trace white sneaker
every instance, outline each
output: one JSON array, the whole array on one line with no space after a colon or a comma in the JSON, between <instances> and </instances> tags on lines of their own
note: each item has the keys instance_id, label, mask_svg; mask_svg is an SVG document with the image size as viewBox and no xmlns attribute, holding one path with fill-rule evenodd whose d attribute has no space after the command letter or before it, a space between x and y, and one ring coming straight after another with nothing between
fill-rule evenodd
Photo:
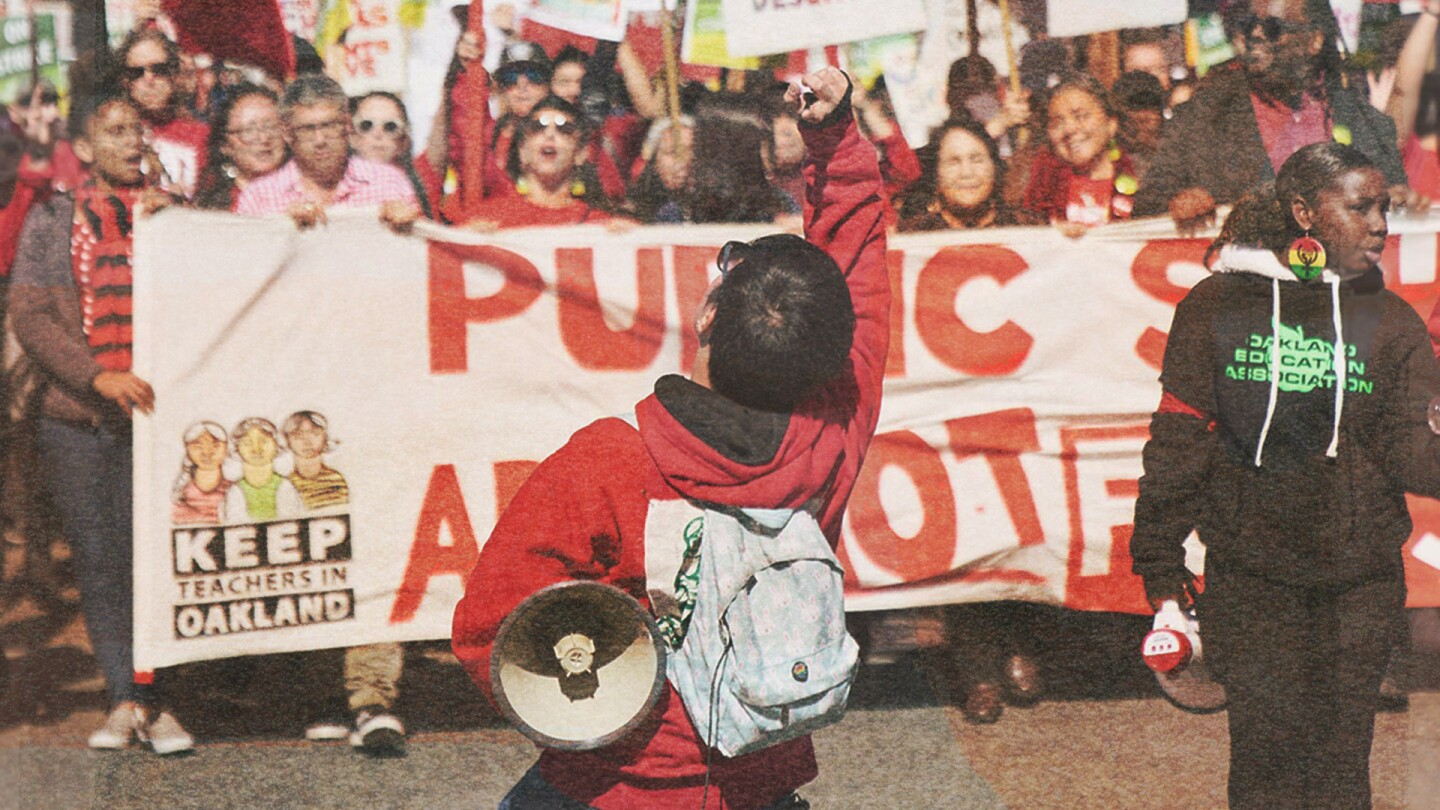
<instances>
[{"instance_id":1,"label":"white sneaker","mask_svg":"<svg viewBox=\"0 0 1440 810\"><path fill-rule=\"evenodd\" d=\"M189 734L172 714L167 711L159 711L146 723L138 729L138 736L142 742L148 742L153 752L160 755L170 755L189 751L194 748L194 737Z\"/></svg>"},{"instance_id":2,"label":"white sneaker","mask_svg":"<svg viewBox=\"0 0 1440 810\"><path fill-rule=\"evenodd\" d=\"M114 750L126 748L137 735L141 724L141 719L138 706L134 702L124 701L112 708L108 714L103 725L89 736L88 744L91 749Z\"/></svg>"},{"instance_id":3,"label":"white sneaker","mask_svg":"<svg viewBox=\"0 0 1440 810\"><path fill-rule=\"evenodd\" d=\"M351 727L342 721L330 719L323 719L310 724L305 730L304 736L306 740L315 741L324 741L345 740L351 733Z\"/></svg>"},{"instance_id":4,"label":"white sneaker","mask_svg":"<svg viewBox=\"0 0 1440 810\"><path fill-rule=\"evenodd\" d=\"M405 732L401 720L381 707L371 706L357 711L355 728L350 734L350 745L372 755L391 756L399 754L403 750Z\"/></svg>"}]
</instances>

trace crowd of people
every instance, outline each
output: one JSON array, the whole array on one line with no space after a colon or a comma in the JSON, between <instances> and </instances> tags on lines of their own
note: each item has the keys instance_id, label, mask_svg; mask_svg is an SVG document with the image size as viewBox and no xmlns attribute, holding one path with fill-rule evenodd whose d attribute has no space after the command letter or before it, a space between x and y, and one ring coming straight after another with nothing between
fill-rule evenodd
<instances>
[{"instance_id":1,"label":"crowd of people","mask_svg":"<svg viewBox=\"0 0 1440 810\"><path fill-rule=\"evenodd\" d=\"M109 53L75 62L68 121L60 116L56 91L41 83L15 99L0 127L0 312L29 361L7 367L4 484L10 504L49 494L72 546L86 621L113 709L89 744L114 749L142 738L159 754L187 750L194 741L169 711L156 685L134 683L130 655L130 412L149 410L155 393L130 370L130 262L133 219L173 205L254 215L285 214L300 228L322 227L331 207L376 206L384 225L403 233L421 219L482 231L544 225L747 222L798 232L805 196L803 122L773 75L750 73L739 91L686 83L671 93L625 43L599 43L591 54L570 46L552 55L518 40L507 42L499 63L487 69L482 29L473 25L457 42L439 110L408 110L400 97L379 91L351 98L317 60L302 58L286 82L216 64L204 69L148 20ZM1427 70L1440 24L1440 0L1429 0L1390 37L1396 47L1367 73L1343 59L1335 17L1326 0L1249 0L1228 3L1223 21L1238 57L1198 78L1178 58L1178 38L1167 30L1122 33L1119 75L1107 87L1073 42L1039 39L1022 52L1014 85L978 54L957 60L948 77L949 118L916 150L907 142L883 83L853 84L846 104L878 154L883 222L892 233L1044 225L1080 240L1090 228L1134 217L1167 215L1184 235L1214 224L1218 208L1238 204L1308 145L1338 142L1363 157L1366 182L1381 185L1388 207L1421 207L1440 194L1440 85ZM1045 621L1024 608L989 605L957 607L946 616L972 722L994 722L1006 701L1031 701L1042 688L1026 623ZM349 701L319 707L306 735L384 752L403 743L404 727L391 713L404 660L399 644L346 649L343 682ZM417 114L433 120L424 144L411 139ZM186 441L227 441L216 425Z\"/></svg>"}]
</instances>

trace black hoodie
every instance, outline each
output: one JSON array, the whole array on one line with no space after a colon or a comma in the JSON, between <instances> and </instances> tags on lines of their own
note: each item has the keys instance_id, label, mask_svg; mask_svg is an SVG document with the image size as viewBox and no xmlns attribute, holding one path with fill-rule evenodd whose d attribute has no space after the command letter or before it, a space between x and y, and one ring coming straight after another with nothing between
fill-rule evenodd
<instances>
[{"instance_id":1,"label":"black hoodie","mask_svg":"<svg viewBox=\"0 0 1440 810\"><path fill-rule=\"evenodd\" d=\"M1149 580L1183 575L1184 539L1197 529L1211 565L1305 587L1337 587L1404 574L1401 550L1412 529L1404 493L1440 496L1440 439L1427 426L1428 401L1440 394L1440 374L1423 321L1407 303L1384 287L1379 269L1343 283L1328 271L1313 282L1301 282L1268 251L1231 246L1223 249L1213 275L1196 285L1176 309L1161 373L1164 394L1145 447L1131 548L1134 572ZM1344 349L1343 367L1335 350L1337 330ZM1278 336L1278 359L1269 351Z\"/></svg>"}]
</instances>

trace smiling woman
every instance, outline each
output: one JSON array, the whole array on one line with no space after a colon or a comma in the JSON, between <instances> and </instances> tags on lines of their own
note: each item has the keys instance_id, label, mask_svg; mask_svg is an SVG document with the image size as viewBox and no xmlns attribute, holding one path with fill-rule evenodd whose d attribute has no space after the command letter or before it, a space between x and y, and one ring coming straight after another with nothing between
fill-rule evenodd
<instances>
[{"instance_id":1,"label":"smiling woman","mask_svg":"<svg viewBox=\"0 0 1440 810\"><path fill-rule=\"evenodd\" d=\"M1045 109L1046 144L1036 154L1021 205L1025 212L1039 221L1090 227L1129 217L1133 210L1133 198L1139 187L1132 159L1114 142L1119 119L1108 92L1092 76L1075 74L1063 79L1051 89Z\"/></svg>"},{"instance_id":2,"label":"smiling woman","mask_svg":"<svg viewBox=\"0 0 1440 810\"><path fill-rule=\"evenodd\" d=\"M241 190L252 181L279 168L287 154L276 94L256 85L242 84L233 88L216 107L207 144L207 156L197 189L195 203L200 208L231 210Z\"/></svg>"},{"instance_id":3,"label":"smiling woman","mask_svg":"<svg viewBox=\"0 0 1440 810\"><path fill-rule=\"evenodd\" d=\"M933 154L926 157L924 172L900 203L899 230L903 232L994 227L1015 224L1015 218L1002 199L1003 180L1005 168L996 144L979 122L970 117L950 120L932 133L931 142L938 145Z\"/></svg>"}]
</instances>

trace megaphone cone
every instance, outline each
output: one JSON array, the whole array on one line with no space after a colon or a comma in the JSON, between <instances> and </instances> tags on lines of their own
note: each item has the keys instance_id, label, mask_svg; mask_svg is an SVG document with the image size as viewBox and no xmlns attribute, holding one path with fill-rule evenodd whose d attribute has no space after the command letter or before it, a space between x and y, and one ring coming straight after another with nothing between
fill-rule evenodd
<instances>
[{"instance_id":1,"label":"megaphone cone","mask_svg":"<svg viewBox=\"0 0 1440 810\"><path fill-rule=\"evenodd\" d=\"M514 610L500 626L491 660L491 681L496 702L505 718L539 745L568 750L590 750L618 740L645 720L662 694L665 682L665 647L653 618L634 598L612 586L584 581L562 583L537 591Z\"/></svg>"}]
</instances>

